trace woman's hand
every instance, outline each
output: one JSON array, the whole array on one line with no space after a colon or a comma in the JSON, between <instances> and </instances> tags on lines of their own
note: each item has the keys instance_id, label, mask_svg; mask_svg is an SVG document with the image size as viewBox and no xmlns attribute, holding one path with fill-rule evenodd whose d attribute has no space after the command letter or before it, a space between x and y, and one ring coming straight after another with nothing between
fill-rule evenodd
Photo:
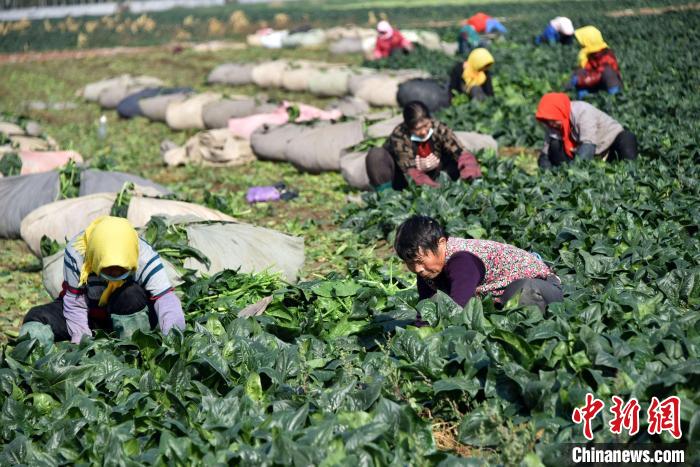
<instances>
[{"instance_id":1,"label":"woman's hand","mask_svg":"<svg viewBox=\"0 0 700 467\"><path fill-rule=\"evenodd\" d=\"M420 171L425 172L429 172L433 170L439 166L440 161L435 155L431 153L431 154L425 157L416 156L415 160L416 166Z\"/></svg>"}]
</instances>

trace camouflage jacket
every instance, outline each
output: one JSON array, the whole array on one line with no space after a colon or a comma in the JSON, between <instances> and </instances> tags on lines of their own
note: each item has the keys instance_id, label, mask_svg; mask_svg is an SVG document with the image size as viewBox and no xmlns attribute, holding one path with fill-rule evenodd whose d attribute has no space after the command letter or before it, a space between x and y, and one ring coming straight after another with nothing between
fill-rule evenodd
<instances>
[{"instance_id":1,"label":"camouflage jacket","mask_svg":"<svg viewBox=\"0 0 700 467\"><path fill-rule=\"evenodd\" d=\"M410 137L411 135L403 122L395 128L390 136L385 143L384 147L393 157L403 172L405 172L409 169L416 166L415 159L417 152L417 143L411 141ZM451 129L446 125L432 118L433 128L433 134L431 138L433 152L437 157L441 159L446 156L452 157L456 160L466 150L464 146Z\"/></svg>"}]
</instances>

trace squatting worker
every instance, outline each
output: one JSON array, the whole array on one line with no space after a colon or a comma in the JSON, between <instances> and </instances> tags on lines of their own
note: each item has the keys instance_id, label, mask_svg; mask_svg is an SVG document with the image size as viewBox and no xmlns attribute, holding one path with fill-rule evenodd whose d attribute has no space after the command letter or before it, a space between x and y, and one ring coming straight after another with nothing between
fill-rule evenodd
<instances>
[{"instance_id":1,"label":"squatting worker","mask_svg":"<svg viewBox=\"0 0 700 467\"><path fill-rule=\"evenodd\" d=\"M440 185L436 179L441 171L445 171L454 181L459 178L466 180L481 177L481 171L475 156L468 151L450 128L430 116L429 110L422 102L413 101L406 104L403 110L403 122L395 128L383 147L371 149L367 155L366 166L371 185L378 191L390 188L401 190L409 186L406 177L411 179L418 185L436 187Z\"/></svg>"},{"instance_id":2,"label":"squatting worker","mask_svg":"<svg viewBox=\"0 0 700 467\"><path fill-rule=\"evenodd\" d=\"M558 16L549 21L543 32L538 36L535 37L535 45L546 44L554 45L558 43L564 45L569 45L573 43L574 33L574 27L572 21L566 17Z\"/></svg>"},{"instance_id":3,"label":"squatting worker","mask_svg":"<svg viewBox=\"0 0 700 467\"><path fill-rule=\"evenodd\" d=\"M28 334L46 343L69 340L78 344L83 336L91 336L93 329L113 330L115 322L131 319L139 314L153 329L157 324L165 335L173 328L184 329L185 321L180 301L174 292L159 255L151 246L138 236L136 231L127 219L105 216L97 219L69 242L64 251L64 276L63 289L58 299L52 303L32 308L25 317L20 334Z\"/></svg>"},{"instance_id":4,"label":"squatting worker","mask_svg":"<svg viewBox=\"0 0 700 467\"><path fill-rule=\"evenodd\" d=\"M625 160L634 160L637 156L637 140L635 134L625 128L613 118L586 102L580 101L570 101L568 95L561 93L547 93L541 99L536 112L537 121L545 127L545 141L539 160L540 167L547 168L577 159L591 160L595 155L608 161Z\"/></svg>"},{"instance_id":5,"label":"squatting worker","mask_svg":"<svg viewBox=\"0 0 700 467\"><path fill-rule=\"evenodd\" d=\"M481 101L494 95L490 72L490 69L495 61L491 53L486 48L478 48L471 51L466 61L456 64L451 73L450 82L450 95L454 90L458 93L467 93L473 99L477 101Z\"/></svg>"},{"instance_id":6,"label":"squatting worker","mask_svg":"<svg viewBox=\"0 0 700 467\"><path fill-rule=\"evenodd\" d=\"M413 48L413 44L401 34L399 30L392 27L389 22L383 20L378 23L376 28L377 32L377 36L373 55L373 59L379 59L386 58L396 53L409 53Z\"/></svg>"},{"instance_id":7,"label":"squatting worker","mask_svg":"<svg viewBox=\"0 0 700 467\"><path fill-rule=\"evenodd\" d=\"M395 251L417 278L417 287L420 299L430 298L439 290L447 294L460 306L464 306L473 297L493 296L496 305L500 307L519 292L519 305L535 305L544 311L548 304L563 301L563 295L560 280L538 256L511 245L488 240L468 239L449 236L437 220L429 217L416 215L403 222L398 228L394 245Z\"/></svg>"},{"instance_id":8,"label":"squatting worker","mask_svg":"<svg viewBox=\"0 0 700 467\"><path fill-rule=\"evenodd\" d=\"M586 26L576 30L574 34L581 47L578 58L578 68L573 74L569 87L576 90L578 99L584 98L589 93L604 90L611 94L616 94L622 91L623 84L618 62L614 53L604 40L601 32L593 26Z\"/></svg>"},{"instance_id":9,"label":"squatting worker","mask_svg":"<svg viewBox=\"0 0 700 467\"><path fill-rule=\"evenodd\" d=\"M507 30L503 24L498 20L482 12L478 12L467 19L466 23L470 25L480 34L494 34L492 33L506 34Z\"/></svg>"}]
</instances>

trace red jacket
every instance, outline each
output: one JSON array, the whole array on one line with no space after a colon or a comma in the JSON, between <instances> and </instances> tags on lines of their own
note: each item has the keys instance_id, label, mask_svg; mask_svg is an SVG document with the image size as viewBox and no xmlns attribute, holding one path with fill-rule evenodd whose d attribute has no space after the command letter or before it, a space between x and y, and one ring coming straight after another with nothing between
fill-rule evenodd
<instances>
[{"instance_id":1,"label":"red jacket","mask_svg":"<svg viewBox=\"0 0 700 467\"><path fill-rule=\"evenodd\" d=\"M588 55L588 61L585 67L577 72L578 80L577 87L582 88L595 88L601 81L603 72L606 66L612 68L621 80L621 74L619 68L618 62L612 50L607 48L598 52Z\"/></svg>"},{"instance_id":2,"label":"red jacket","mask_svg":"<svg viewBox=\"0 0 700 467\"><path fill-rule=\"evenodd\" d=\"M473 17L468 18L467 23L473 27L477 32L477 33L482 34L486 32L487 22L492 17L484 13L480 12L472 16Z\"/></svg>"},{"instance_id":3,"label":"red jacket","mask_svg":"<svg viewBox=\"0 0 700 467\"><path fill-rule=\"evenodd\" d=\"M398 29L394 29L390 38L377 37L374 53L374 57L376 59L389 57L394 49L402 49L411 47L411 42L404 38Z\"/></svg>"}]
</instances>

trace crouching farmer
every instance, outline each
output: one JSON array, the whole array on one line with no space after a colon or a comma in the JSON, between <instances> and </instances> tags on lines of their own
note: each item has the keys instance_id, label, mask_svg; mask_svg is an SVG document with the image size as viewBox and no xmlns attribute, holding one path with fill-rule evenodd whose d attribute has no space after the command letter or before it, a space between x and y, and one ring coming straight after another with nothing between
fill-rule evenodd
<instances>
[{"instance_id":1,"label":"crouching farmer","mask_svg":"<svg viewBox=\"0 0 700 467\"><path fill-rule=\"evenodd\" d=\"M493 241L451 237L435 219L425 216L412 216L400 225L397 231L394 247L398 255L417 277L417 287L420 299L430 298L438 289L447 294L460 306L464 306L473 297L493 296L498 307L520 292L519 305L535 305L544 311L548 304L562 301L563 297L560 280L540 258L514 246Z\"/></svg>"},{"instance_id":2,"label":"crouching farmer","mask_svg":"<svg viewBox=\"0 0 700 467\"><path fill-rule=\"evenodd\" d=\"M458 179L470 180L481 176L480 166L474 155L468 151L450 128L431 117L428 109L422 102L413 101L406 104L403 110L403 122L395 128L383 147L370 149L366 159L366 167L370 183L378 192L387 189L402 190L408 186L407 177L411 179L418 185L439 186L437 179L440 172L444 171L454 180Z\"/></svg>"},{"instance_id":3,"label":"crouching farmer","mask_svg":"<svg viewBox=\"0 0 700 467\"><path fill-rule=\"evenodd\" d=\"M137 233L127 219L106 216L97 219L68 243L64 253L64 275L63 290L57 300L49 304L32 308L25 317L19 335L28 334L48 346L54 341L80 342L83 336L92 336L92 330L99 329L116 332L123 337L128 337L137 329L159 328L165 335L173 328L184 329L185 321L180 301L174 293L160 257L148 243L138 237Z\"/></svg>"},{"instance_id":4,"label":"crouching farmer","mask_svg":"<svg viewBox=\"0 0 700 467\"><path fill-rule=\"evenodd\" d=\"M637 159L638 151L636 135L628 130L606 113L583 101L570 101L568 95L561 93L547 93L541 99L536 112L536 119L545 129L545 139L543 148L538 161L541 168L546 169L576 160L590 160L598 156L606 161L631 160Z\"/></svg>"}]
</instances>

